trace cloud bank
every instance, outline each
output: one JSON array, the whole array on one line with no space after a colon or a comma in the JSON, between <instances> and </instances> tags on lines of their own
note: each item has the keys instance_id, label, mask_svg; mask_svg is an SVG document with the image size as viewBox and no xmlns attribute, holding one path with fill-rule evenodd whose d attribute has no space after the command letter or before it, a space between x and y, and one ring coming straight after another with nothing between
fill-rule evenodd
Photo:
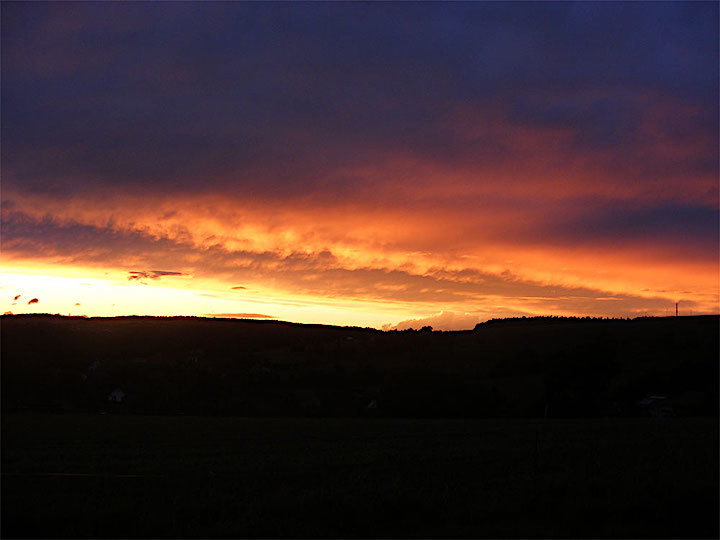
<instances>
[{"instance_id":1,"label":"cloud bank","mask_svg":"<svg viewBox=\"0 0 720 540\"><path fill-rule=\"evenodd\" d=\"M658 312L680 299L700 311L718 311L718 7L717 3L373 3L369 4L197 3L2 3L3 262L28 268L53 266L123 271L129 281L180 287L205 278L221 281L225 290L267 291L329 304L354 300L398 310L407 321L438 317L435 325L458 325L504 313L603 315Z\"/></svg>"}]
</instances>

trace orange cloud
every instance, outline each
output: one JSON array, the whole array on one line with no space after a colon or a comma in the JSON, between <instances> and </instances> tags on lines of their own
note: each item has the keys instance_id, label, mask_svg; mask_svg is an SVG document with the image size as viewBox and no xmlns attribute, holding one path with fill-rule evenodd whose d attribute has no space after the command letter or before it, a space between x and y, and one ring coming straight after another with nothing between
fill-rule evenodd
<instances>
[{"instance_id":1,"label":"orange cloud","mask_svg":"<svg viewBox=\"0 0 720 540\"><path fill-rule=\"evenodd\" d=\"M173 268L166 270L132 270L127 280L156 282L167 276L184 276L180 288L205 280L220 283L225 290L274 291L277 296L334 305L339 302L374 302L392 309L399 305L405 321L424 319L438 313L469 313L480 318L508 314L627 315L644 312L658 313L679 299L701 312L718 312L717 181L701 161L710 154L708 137L692 131L691 120L699 111L656 96L649 96L652 107L640 108L633 126L648 143L629 151L601 144L588 144L587 138L618 137L614 131L580 131L572 124L573 115L602 115L596 104L613 96L580 92L558 113L559 96L544 95L514 107L518 110L508 120L508 104L497 110L476 106L450 107L442 127L462 140L481 140L498 145L498 153L452 160L444 153L423 156L401 149L376 151L372 162L330 166L309 190L284 193L260 190L247 197L240 188L231 194L232 180L222 172L208 184L212 189L174 193L90 188L79 194L28 193L13 187L4 191L2 249L6 264L31 266L52 265L119 270L130 268ZM696 134L678 139L667 126ZM262 170L254 185L270 180ZM332 177L349 179L335 186Z\"/></svg>"},{"instance_id":2,"label":"orange cloud","mask_svg":"<svg viewBox=\"0 0 720 540\"><path fill-rule=\"evenodd\" d=\"M275 317L269 315L253 313L210 313L204 315L208 317L219 318L251 319L275 319Z\"/></svg>"}]
</instances>

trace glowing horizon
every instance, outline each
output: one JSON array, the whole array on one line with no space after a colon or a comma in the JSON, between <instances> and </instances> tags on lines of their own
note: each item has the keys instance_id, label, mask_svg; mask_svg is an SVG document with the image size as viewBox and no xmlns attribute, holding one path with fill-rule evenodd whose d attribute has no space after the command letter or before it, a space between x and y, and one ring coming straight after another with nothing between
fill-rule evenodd
<instances>
[{"instance_id":1,"label":"glowing horizon","mask_svg":"<svg viewBox=\"0 0 720 540\"><path fill-rule=\"evenodd\" d=\"M2 4L2 214L0 277L1 311L97 315L247 315L291 321L383 328L431 325L439 329L467 329L484 320L505 316L554 315L627 317L672 314L677 301L685 314L720 314L720 247L718 241L718 9L717 4L421 4L23 4Z\"/></svg>"}]
</instances>

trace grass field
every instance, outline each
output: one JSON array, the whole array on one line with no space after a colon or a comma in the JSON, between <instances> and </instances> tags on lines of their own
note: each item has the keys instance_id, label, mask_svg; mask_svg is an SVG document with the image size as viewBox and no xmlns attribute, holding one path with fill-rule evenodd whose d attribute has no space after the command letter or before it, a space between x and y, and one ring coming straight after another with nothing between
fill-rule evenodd
<instances>
[{"instance_id":1,"label":"grass field","mask_svg":"<svg viewBox=\"0 0 720 540\"><path fill-rule=\"evenodd\" d=\"M506 420L264 419L98 415L11 414L2 417L2 537L349 537L718 537L718 419Z\"/></svg>"}]
</instances>

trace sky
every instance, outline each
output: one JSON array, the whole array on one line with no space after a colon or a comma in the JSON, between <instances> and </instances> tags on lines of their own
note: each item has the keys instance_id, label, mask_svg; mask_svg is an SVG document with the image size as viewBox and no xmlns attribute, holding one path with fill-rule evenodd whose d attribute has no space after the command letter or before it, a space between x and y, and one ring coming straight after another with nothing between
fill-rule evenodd
<instances>
[{"instance_id":1,"label":"sky","mask_svg":"<svg viewBox=\"0 0 720 540\"><path fill-rule=\"evenodd\" d=\"M390 328L467 329L490 318L539 315L625 317L674 314L676 301L682 314L719 313L720 276L718 157L718 2L519 2L435 3L5 2L1 3L2 219L0 234L0 311L101 316L138 314L220 316Z\"/></svg>"}]
</instances>

